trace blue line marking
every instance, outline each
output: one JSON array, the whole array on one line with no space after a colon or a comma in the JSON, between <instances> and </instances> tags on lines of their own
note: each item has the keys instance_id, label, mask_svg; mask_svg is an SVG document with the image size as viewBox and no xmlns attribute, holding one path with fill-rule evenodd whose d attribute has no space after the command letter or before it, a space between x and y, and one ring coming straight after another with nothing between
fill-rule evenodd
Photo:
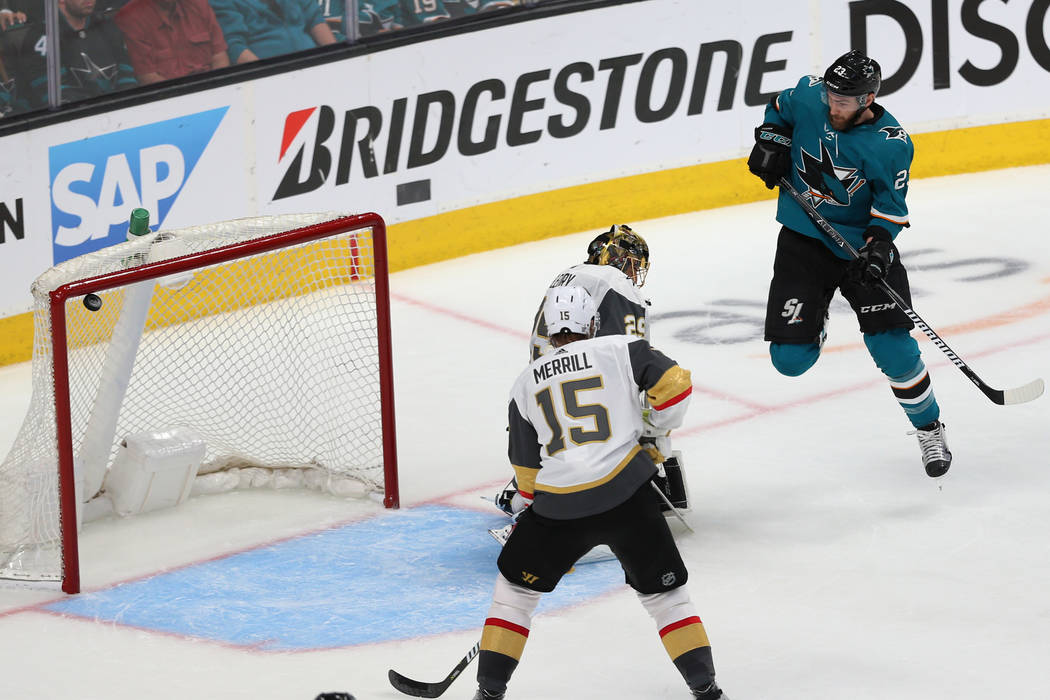
<instances>
[{"instance_id":1,"label":"blue line marking","mask_svg":"<svg viewBox=\"0 0 1050 700\"><path fill-rule=\"evenodd\" d=\"M304 536L99 591L75 596L46 606L49 611L271 651L332 648L405 639L441 633L482 628L497 572L495 562L500 547L485 530L506 523L503 517L443 506L422 506ZM584 602L625 584L617 561L586 564L563 578L555 592L543 596L539 612L550 612Z\"/></svg>"}]
</instances>

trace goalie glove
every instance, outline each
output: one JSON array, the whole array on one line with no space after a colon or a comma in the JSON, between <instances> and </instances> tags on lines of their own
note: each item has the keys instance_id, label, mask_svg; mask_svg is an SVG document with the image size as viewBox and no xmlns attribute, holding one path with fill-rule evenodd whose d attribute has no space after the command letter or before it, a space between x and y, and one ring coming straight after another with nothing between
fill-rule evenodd
<instances>
[{"instance_id":1,"label":"goalie glove","mask_svg":"<svg viewBox=\"0 0 1050 700\"><path fill-rule=\"evenodd\" d=\"M508 483L494 498L494 504L502 511L511 517L515 517L531 504L532 500L523 496L518 489L516 478L512 478Z\"/></svg>"},{"instance_id":2,"label":"goalie glove","mask_svg":"<svg viewBox=\"0 0 1050 700\"><path fill-rule=\"evenodd\" d=\"M648 453L658 468L672 453L670 438L666 435L659 437L650 437L644 436L640 438L639 442L643 450Z\"/></svg>"}]
</instances>

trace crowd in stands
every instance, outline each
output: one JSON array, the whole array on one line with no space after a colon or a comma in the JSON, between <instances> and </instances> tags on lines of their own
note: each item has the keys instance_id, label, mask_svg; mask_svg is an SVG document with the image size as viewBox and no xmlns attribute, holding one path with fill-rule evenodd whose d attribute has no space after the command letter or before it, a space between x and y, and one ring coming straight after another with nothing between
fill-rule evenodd
<instances>
[{"instance_id":1,"label":"crowd in stands","mask_svg":"<svg viewBox=\"0 0 1050 700\"><path fill-rule=\"evenodd\" d=\"M143 84L150 84L344 41L343 0L0 0L0 117L48 107L47 40L43 3L58 1L60 99L64 104ZM365 37L517 5L521 0L358 0L358 31Z\"/></svg>"}]
</instances>

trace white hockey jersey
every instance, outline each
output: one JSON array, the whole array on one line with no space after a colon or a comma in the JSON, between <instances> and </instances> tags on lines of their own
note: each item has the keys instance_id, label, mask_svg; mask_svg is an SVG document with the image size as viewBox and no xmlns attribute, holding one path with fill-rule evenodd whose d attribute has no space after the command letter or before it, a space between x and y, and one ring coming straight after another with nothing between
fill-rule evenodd
<instances>
[{"instance_id":1,"label":"white hockey jersey","mask_svg":"<svg viewBox=\"0 0 1050 700\"><path fill-rule=\"evenodd\" d=\"M572 342L531 362L512 387L509 409L509 458L515 469L519 491L526 497L534 497L533 510L543 516L561 519L581 517L606 511L624 502L657 471L652 458L638 443L644 427L638 404L639 391L645 391L652 408L648 421L662 431L680 426L692 391L690 373L650 346L646 340L623 335L613 335Z\"/></svg>"},{"instance_id":2,"label":"white hockey jersey","mask_svg":"<svg viewBox=\"0 0 1050 700\"><path fill-rule=\"evenodd\" d=\"M570 267L558 274L550 284L550 288L569 285L577 285L586 289L593 299L598 310L600 323L596 336L625 335L650 339L646 318L649 301L643 297L640 291L624 273L612 266L581 263ZM530 350L530 359L536 359L550 350L546 326L542 312L542 301L534 319Z\"/></svg>"}]
</instances>

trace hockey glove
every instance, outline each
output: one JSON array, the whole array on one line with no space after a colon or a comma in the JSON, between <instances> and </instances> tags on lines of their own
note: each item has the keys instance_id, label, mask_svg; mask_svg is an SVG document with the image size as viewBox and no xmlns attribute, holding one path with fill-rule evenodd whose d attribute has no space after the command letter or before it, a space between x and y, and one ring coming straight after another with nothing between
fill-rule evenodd
<instances>
[{"instance_id":1,"label":"hockey glove","mask_svg":"<svg viewBox=\"0 0 1050 700\"><path fill-rule=\"evenodd\" d=\"M516 478L512 478L510 482L495 496L494 502L497 507L509 516L514 517L523 511L527 506L531 504L531 500L525 498L518 490Z\"/></svg>"},{"instance_id":2,"label":"hockey glove","mask_svg":"<svg viewBox=\"0 0 1050 700\"><path fill-rule=\"evenodd\" d=\"M791 142L792 131L787 127L771 123L766 123L755 129L755 135L756 143L747 161L748 168L751 173L762 179L768 189L772 189L777 185L778 179L785 176L791 171Z\"/></svg>"},{"instance_id":3,"label":"hockey glove","mask_svg":"<svg viewBox=\"0 0 1050 700\"><path fill-rule=\"evenodd\" d=\"M866 286L873 286L884 279L890 268L897 262L898 252L893 243L891 235L884 229L878 226L869 226L864 233L864 238L868 241L859 251L859 257L850 264L850 275L852 279Z\"/></svg>"}]
</instances>

